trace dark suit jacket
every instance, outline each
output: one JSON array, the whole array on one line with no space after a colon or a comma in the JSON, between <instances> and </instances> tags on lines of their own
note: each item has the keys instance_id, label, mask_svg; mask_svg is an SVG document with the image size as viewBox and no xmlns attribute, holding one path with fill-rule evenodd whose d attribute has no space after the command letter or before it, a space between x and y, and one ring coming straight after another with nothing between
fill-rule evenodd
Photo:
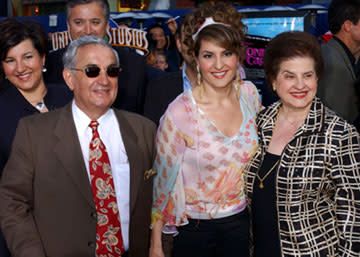
<instances>
[{"instance_id":1,"label":"dark suit jacket","mask_svg":"<svg viewBox=\"0 0 360 257\"><path fill-rule=\"evenodd\" d=\"M95 255L96 218L96 212L89 180L84 163L80 145L72 115L71 104L49 113L23 118L19 123L9 161L5 167L0 187L0 222L10 250L16 256L88 257ZM143 257L148 256L150 215L152 200L152 178L144 176L144 172L152 167L155 152L154 148L155 125L147 119L136 114L115 110L130 165L130 208L129 257Z\"/></svg>"},{"instance_id":2,"label":"dark suit jacket","mask_svg":"<svg viewBox=\"0 0 360 257\"><path fill-rule=\"evenodd\" d=\"M118 78L118 94L113 106L117 108L141 114L143 113L145 90L146 84L148 83L147 70L147 66L144 58L141 56L126 49L119 47L114 47L118 54L122 70ZM47 56L45 65L48 71L44 75L45 82L52 83L65 83L62 75L63 67L62 57L65 51L65 48L52 52Z\"/></svg>"},{"instance_id":3,"label":"dark suit jacket","mask_svg":"<svg viewBox=\"0 0 360 257\"><path fill-rule=\"evenodd\" d=\"M328 107L336 112L341 116L351 123L353 123L359 114L359 99L356 87L356 74L347 54L344 49L336 39L332 38L330 41L322 46L322 51L324 59L324 71L318 87L317 94Z\"/></svg>"},{"instance_id":4,"label":"dark suit jacket","mask_svg":"<svg viewBox=\"0 0 360 257\"><path fill-rule=\"evenodd\" d=\"M171 73L169 75L158 78L153 80L148 84L146 94L144 108L144 116L152 120L158 125L161 117L165 112L168 106L177 96L183 92L183 83L182 72L181 71L177 72Z\"/></svg>"},{"instance_id":5,"label":"dark suit jacket","mask_svg":"<svg viewBox=\"0 0 360 257\"><path fill-rule=\"evenodd\" d=\"M5 81L1 86L2 89L0 93L0 116L5 122L0 128L0 176L1 178L2 171L9 156L12 142L15 135L15 131L19 120L23 117L31 115L39 112L36 108L32 106L14 86L9 81ZM44 98L44 101L49 111L62 107L69 103L73 97L73 94L66 85L58 84L47 84L46 86L48 91Z\"/></svg>"}]
</instances>

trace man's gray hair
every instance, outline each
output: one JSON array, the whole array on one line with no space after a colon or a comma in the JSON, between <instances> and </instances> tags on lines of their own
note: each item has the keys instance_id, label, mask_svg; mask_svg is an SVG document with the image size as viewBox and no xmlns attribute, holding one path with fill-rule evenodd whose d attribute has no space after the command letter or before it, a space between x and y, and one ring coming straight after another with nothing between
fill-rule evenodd
<instances>
[{"instance_id":1,"label":"man's gray hair","mask_svg":"<svg viewBox=\"0 0 360 257\"><path fill-rule=\"evenodd\" d=\"M110 9L109 4L107 0L68 0L65 7L66 11L66 19L69 23L70 19L70 17L71 9L78 5L87 4L95 2L99 4L103 7L103 14L105 19L105 23L109 21L110 13Z\"/></svg>"},{"instance_id":2,"label":"man's gray hair","mask_svg":"<svg viewBox=\"0 0 360 257\"><path fill-rule=\"evenodd\" d=\"M63 62L64 68L66 68L70 69L76 67L76 57L78 49L87 45L101 45L111 49L115 56L116 60L116 65L120 67L120 63L118 53L104 40L95 36L89 35L91 36L87 36L81 37L76 40L72 41L68 47L63 55Z\"/></svg>"}]
</instances>

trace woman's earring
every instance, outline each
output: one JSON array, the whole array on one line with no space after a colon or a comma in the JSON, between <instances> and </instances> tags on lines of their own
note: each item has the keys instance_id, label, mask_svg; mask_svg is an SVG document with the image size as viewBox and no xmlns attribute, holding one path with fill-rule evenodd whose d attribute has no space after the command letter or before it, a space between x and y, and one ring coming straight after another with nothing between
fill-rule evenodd
<instances>
[{"instance_id":1,"label":"woman's earring","mask_svg":"<svg viewBox=\"0 0 360 257\"><path fill-rule=\"evenodd\" d=\"M241 76L240 75L240 65L238 65L237 68L236 75L234 83L234 88L237 93L240 87Z\"/></svg>"},{"instance_id":2,"label":"woman's earring","mask_svg":"<svg viewBox=\"0 0 360 257\"><path fill-rule=\"evenodd\" d=\"M199 97L202 98L204 91L203 84L201 82L201 74L199 65L197 65L197 86L199 86Z\"/></svg>"},{"instance_id":3,"label":"woman's earring","mask_svg":"<svg viewBox=\"0 0 360 257\"><path fill-rule=\"evenodd\" d=\"M233 86L236 93L238 99L240 96L240 90L241 80L240 69L240 65L238 65L237 68L235 79L233 83Z\"/></svg>"},{"instance_id":4,"label":"woman's earring","mask_svg":"<svg viewBox=\"0 0 360 257\"><path fill-rule=\"evenodd\" d=\"M197 85L200 86L201 84L201 75L199 65L197 65Z\"/></svg>"},{"instance_id":5,"label":"woman's earring","mask_svg":"<svg viewBox=\"0 0 360 257\"><path fill-rule=\"evenodd\" d=\"M45 66L43 66L42 71L42 72L46 72L47 70Z\"/></svg>"},{"instance_id":6,"label":"woman's earring","mask_svg":"<svg viewBox=\"0 0 360 257\"><path fill-rule=\"evenodd\" d=\"M276 88L274 84L273 87L273 91L276 92Z\"/></svg>"}]
</instances>

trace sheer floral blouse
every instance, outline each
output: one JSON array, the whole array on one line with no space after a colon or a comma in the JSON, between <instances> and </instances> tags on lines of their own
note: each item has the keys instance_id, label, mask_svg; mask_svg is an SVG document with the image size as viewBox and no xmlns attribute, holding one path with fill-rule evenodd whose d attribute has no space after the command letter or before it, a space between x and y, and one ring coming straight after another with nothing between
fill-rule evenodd
<instances>
[{"instance_id":1,"label":"sheer floral blouse","mask_svg":"<svg viewBox=\"0 0 360 257\"><path fill-rule=\"evenodd\" d=\"M243 173L244 166L254 154L258 146L258 139L255 124L256 115L261 106L257 89L251 82L243 82L240 86L241 90L239 100L243 118L243 122L237 133L231 138L224 136L217 128L213 122L209 120L196 103L192 94L192 90L188 90L177 97L169 106L161 120L156 139L157 147L157 153L154 168L158 173L154 181L154 186L152 216L152 225L160 219L168 226L178 226L187 224L188 218L197 219L209 219L226 217L240 212L247 207L244 190Z\"/></svg>"}]
</instances>

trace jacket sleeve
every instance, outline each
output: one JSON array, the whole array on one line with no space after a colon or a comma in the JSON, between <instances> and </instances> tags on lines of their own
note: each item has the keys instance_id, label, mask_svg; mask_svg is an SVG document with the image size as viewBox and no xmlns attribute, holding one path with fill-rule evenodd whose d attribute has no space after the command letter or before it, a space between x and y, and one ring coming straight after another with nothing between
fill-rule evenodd
<instances>
[{"instance_id":1,"label":"jacket sleeve","mask_svg":"<svg viewBox=\"0 0 360 257\"><path fill-rule=\"evenodd\" d=\"M347 257L352 256L359 256L360 250L360 139L359 135L354 127L348 124L346 124L340 140L339 145L335 150L332 159L332 178L336 185L335 200L335 208L337 220L339 243L339 256Z\"/></svg>"},{"instance_id":2,"label":"jacket sleeve","mask_svg":"<svg viewBox=\"0 0 360 257\"><path fill-rule=\"evenodd\" d=\"M6 239L9 248L13 256L22 257L30 256L45 257L45 253L41 241L32 213L33 211L33 182L35 166L32 155L31 142L32 139L27 128L25 121L20 120L13 144L10 157L4 169L0 185L0 220L1 228Z\"/></svg>"}]
</instances>

